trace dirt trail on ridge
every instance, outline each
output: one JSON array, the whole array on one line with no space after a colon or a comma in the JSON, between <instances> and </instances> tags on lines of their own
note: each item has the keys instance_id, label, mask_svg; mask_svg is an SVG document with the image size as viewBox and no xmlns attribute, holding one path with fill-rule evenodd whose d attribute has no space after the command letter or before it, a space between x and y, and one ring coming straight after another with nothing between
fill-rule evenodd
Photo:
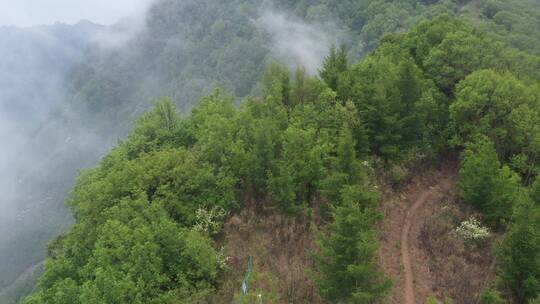
<instances>
[{"instance_id":1,"label":"dirt trail on ridge","mask_svg":"<svg viewBox=\"0 0 540 304\"><path fill-rule=\"evenodd\" d=\"M439 181L438 185L434 186L428 186L428 189L424 190L408 210L405 215L404 223L401 234L401 261L404 271L404 275L405 283L403 297L403 303L408 304L413 304L417 303L415 299L415 276L413 264L419 261L413 261L410 246L413 240L418 238L418 234L412 234L411 229L412 225L423 220L419 218L418 209L422 208L428 201L433 201L441 199L444 194L452 187L452 183L448 177Z\"/></svg>"},{"instance_id":2,"label":"dirt trail on ridge","mask_svg":"<svg viewBox=\"0 0 540 304\"><path fill-rule=\"evenodd\" d=\"M409 245L409 236L412 223L415 214L418 208L422 206L429 197L430 193L429 191L421 194L417 201L410 207L406 214L405 221L402 231L401 236L401 258L405 276L404 301L405 304L415 304L414 283L414 277L410 252Z\"/></svg>"},{"instance_id":3,"label":"dirt trail on ridge","mask_svg":"<svg viewBox=\"0 0 540 304\"><path fill-rule=\"evenodd\" d=\"M454 187L455 181L455 171L446 167L445 169L432 171L416 178L403 188L401 193L387 193L383 207L385 218L380 228L383 233L381 238L380 263L385 272L395 284L388 303L398 303L411 304L424 303L426 296L432 293L434 289L434 277L427 262L428 258L420 246L419 237L421 228L424 224L426 218L440 203Z\"/></svg>"}]
</instances>

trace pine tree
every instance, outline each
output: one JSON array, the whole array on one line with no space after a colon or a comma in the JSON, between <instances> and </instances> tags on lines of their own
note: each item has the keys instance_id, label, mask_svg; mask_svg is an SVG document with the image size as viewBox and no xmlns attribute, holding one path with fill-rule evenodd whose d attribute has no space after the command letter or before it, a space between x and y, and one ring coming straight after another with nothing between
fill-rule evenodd
<instances>
[{"instance_id":1,"label":"pine tree","mask_svg":"<svg viewBox=\"0 0 540 304\"><path fill-rule=\"evenodd\" d=\"M355 186L344 188L343 205L333 210L334 222L329 225L329 235L321 237L318 242L321 251L316 257L316 265L319 272L316 281L322 296L326 299L336 303L341 302L363 304L374 303L385 295L392 284L378 271L375 256L378 246L373 226L380 216L372 207L377 200L377 196L371 195Z\"/></svg>"},{"instance_id":2,"label":"pine tree","mask_svg":"<svg viewBox=\"0 0 540 304\"><path fill-rule=\"evenodd\" d=\"M500 266L499 276L505 288L512 293L517 303L527 303L540 296L540 207L525 206L518 211L517 222L512 228L503 242L499 254Z\"/></svg>"},{"instance_id":3,"label":"pine tree","mask_svg":"<svg viewBox=\"0 0 540 304\"><path fill-rule=\"evenodd\" d=\"M493 226L499 226L510 220L515 199L520 196L521 189L519 183L519 177L506 166L502 166L498 159L493 143L485 137L480 137L473 143L469 144L464 154L462 165L459 173L460 177L458 185L461 190L464 201L476 207L485 213L486 221Z\"/></svg>"},{"instance_id":4,"label":"pine tree","mask_svg":"<svg viewBox=\"0 0 540 304\"><path fill-rule=\"evenodd\" d=\"M337 91L339 82L340 75L348 69L347 48L343 45L338 49L333 45L330 50L330 54L326 57L323 63L323 68L319 72L320 76L325 82L332 90Z\"/></svg>"}]
</instances>

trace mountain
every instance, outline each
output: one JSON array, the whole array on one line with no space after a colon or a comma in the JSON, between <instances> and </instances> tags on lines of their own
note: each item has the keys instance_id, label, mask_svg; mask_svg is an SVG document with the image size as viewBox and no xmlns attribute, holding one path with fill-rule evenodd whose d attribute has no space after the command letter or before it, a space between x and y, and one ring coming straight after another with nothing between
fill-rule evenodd
<instances>
[{"instance_id":1,"label":"mountain","mask_svg":"<svg viewBox=\"0 0 540 304\"><path fill-rule=\"evenodd\" d=\"M33 140L36 130L50 119L50 114L65 98L66 75L84 56L85 51L89 45L95 43L95 38L107 28L87 21L82 21L74 25L58 24L47 26L38 26L25 28L9 27L0 27L0 106L0 137L4 143L0 160L0 182L3 195L0 201L2 212L0 216L0 228L2 232L0 239L0 289L10 284L28 267L42 259L45 253L42 244L68 226L71 218L65 213L61 203L47 204L54 197L57 202L61 202L65 190L56 196L55 189L38 182L36 173L42 165L39 155L47 150L47 145L34 145ZM32 189L25 188L26 183L32 184Z\"/></svg>"},{"instance_id":2,"label":"mountain","mask_svg":"<svg viewBox=\"0 0 540 304\"><path fill-rule=\"evenodd\" d=\"M15 167L24 169L15 179L10 175L10 182L17 181L17 197L9 200L19 206L16 214L24 215L24 220L6 219L10 226L6 243L15 244L6 248L6 266L17 270L5 273L21 272L43 255L44 242L73 223L62 204L78 170L92 166L119 140L125 140L134 120L151 107L154 100L168 95L184 117L199 103L201 97L213 92L215 87L230 93L237 104L248 95L265 96L265 67L276 61L285 62L290 69L304 68L307 76L316 76L331 46L344 44L351 60L359 60L377 48L380 39L390 33L404 33L424 18L430 19L444 13L470 20L477 30L497 42L526 52L509 52L517 57L529 58L538 51L538 9L535 1L491 1L485 0L463 1L395 1L377 0L355 1L277 1L237 0L224 2L159 0L152 6L143 20L126 20L92 43L69 67L63 94L53 111L36 127L29 128L31 140L25 142L19 151L36 151L31 158L20 152ZM511 61L515 66L512 72L537 79L536 62L532 60ZM335 79L324 80L342 98L361 98L353 94L359 87L349 87ZM369 148L388 156L401 153L394 145L383 145L375 140ZM27 111L37 105L27 106L21 109L10 104L9 109L14 113ZM450 99L453 92L453 82L441 90ZM385 129L390 134L400 134L398 124L393 130ZM434 68L429 76L438 82ZM367 124L376 125L376 118L371 117ZM32 257L16 254L31 251ZM376 139L378 135L371 130L369 135ZM342 88L333 87L332 83L341 83ZM399 39L399 34L385 39ZM46 74L38 79L48 79ZM26 229L32 232L20 233Z\"/></svg>"},{"instance_id":3,"label":"mountain","mask_svg":"<svg viewBox=\"0 0 540 304\"><path fill-rule=\"evenodd\" d=\"M118 143L95 167L79 174L67 203L77 223L67 232L51 242L38 290L26 299L24 304L131 303L379 303L392 295L392 302L411 304L421 302L436 303L442 298L449 302L526 303L540 298L540 223L538 161L540 131L539 58L502 43L463 18L443 14L421 21L407 32L387 34L373 51L358 61L349 61L346 47L330 49L316 77L274 62L268 65L261 78L261 95L248 96L238 106L235 96L216 90L202 98L189 115L181 115L170 98L163 98L137 119L125 140ZM382 224L385 215L393 220Z\"/></svg>"},{"instance_id":4,"label":"mountain","mask_svg":"<svg viewBox=\"0 0 540 304\"><path fill-rule=\"evenodd\" d=\"M27 119L34 120L51 108L54 103L59 103L64 96L60 95L64 87L64 76L75 64L81 60L85 49L98 33L104 31L105 27L86 21L81 21L73 26L59 23L51 26L39 26L27 28L7 27L0 27L0 53L3 59L0 68L0 89L2 93L0 97L1 113L15 120Z\"/></svg>"}]
</instances>

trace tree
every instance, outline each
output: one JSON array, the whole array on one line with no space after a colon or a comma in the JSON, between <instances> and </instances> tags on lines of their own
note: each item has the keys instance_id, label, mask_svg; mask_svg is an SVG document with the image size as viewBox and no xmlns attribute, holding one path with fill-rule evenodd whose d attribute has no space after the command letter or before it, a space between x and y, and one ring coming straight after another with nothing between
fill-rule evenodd
<instances>
[{"instance_id":1,"label":"tree","mask_svg":"<svg viewBox=\"0 0 540 304\"><path fill-rule=\"evenodd\" d=\"M328 87L337 92L339 83L339 80L341 76L348 68L347 49L345 45L343 45L338 49L333 45L330 50L330 54L324 59L322 68L319 72L320 76L328 86Z\"/></svg>"},{"instance_id":2,"label":"tree","mask_svg":"<svg viewBox=\"0 0 540 304\"><path fill-rule=\"evenodd\" d=\"M335 208L333 214L334 220L329 226L329 234L321 236L318 241L320 251L316 256L316 268L319 272L315 279L321 295L326 299L333 302L362 303L375 303L387 293L391 284L377 269L376 257L375 253L378 247L373 226L380 216L372 206L377 200L376 196L368 195L357 195L367 191L358 188L358 191L347 191L342 205Z\"/></svg>"},{"instance_id":3,"label":"tree","mask_svg":"<svg viewBox=\"0 0 540 304\"><path fill-rule=\"evenodd\" d=\"M540 205L540 178L537 177L531 185L529 190L530 196L533 202L539 205Z\"/></svg>"},{"instance_id":4,"label":"tree","mask_svg":"<svg viewBox=\"0 0 540 304\"><path fill-rule=\"evenodd\" d=\"M326 146L317 144L316 131L310 128L304 129L295 126L291 126L283 133L283 147L281 159L278 163L278 169L275 175L271 176L269 183L269 188L271 197L277 200L284 210L291 212L296 211L298 207L305 206L311 203L316 196L320 181L325 173L323 161L326 150Z\"/></svg>"},{"instance_id":5,"label":"tree","mask_svg":"<svg viewBox=\"0 0 540 304\"><path fill-rule=\"evenodd\" d=\"M484 39L466 31L456 31L458 32L449 33L440 44L431 50L424 64L427 73L435 82L443 92L452 97L455 85L471 73L478 69L488 67L491 61L496 59L493 53L495 48Z\"/></svg>"},{"instance_id":6,"label":"tree","mask_svg":"<svg viewBox=\"0 0 540 304\"><path fill-rule=\"evenodd\" d=\"M516 222L512 227L502 244L498 255L500 263L499 273L498 274L505 289L510 291L517 303L527 303L540 296L540 208L532 206L528 204L524 204L520 208L516 217Z\"/></svg>"},{"instance_id":7,"label":"tree","mask_svg":"<svg viewBox=\"0 0 540 304\"><path fill-rule=\"evenodd\" d=\"M522 121L530 117L529 122L535 122L534 116L538 116L534 102L534 95L523 83L509 73L500 74L492 70L481 70L473 73L457 86L456 100L450 107L450 128L454 135L453 142L458 145L463 145L473 138L478 135L484 135L490 138L494 143L498 153L501 157L506 159L511 155L520 152L531 145L535 132L533 132L534 124L523 125ZM526 110L525 106L529 106Z\"/></svg>"},{"instance_id":8,"label":"tree","mask_svg":"<svg viewBox=\"0 0 540 304\"><path fill-rule=\"evenodd\" d=\"M180 127L182 122L178 114L175 106L170 99L156 100L155 105L153 110L147 112L137 119L129 136L129 140L124 143L128 158L136 158L138 155L166 147L170 147L182 144L189 144L190 140L185 136L179 136L183 131ZM186 139L183 141L178 141L181 139Z\"/></svg>"},{"instance_id":9,"label":"tree","mask_svg":"<svg viewBox=\"0 0 540 304\"><path fill-rule=\"evenodd\" d=\"M493 226L500 226L507 222L511 218L514 202L522 193L519 177L506 166L501 166L496 153L493 143L488 139L484 137L479 137L472 143L468 145L463 155L463 159L459 175L459 180L458 184L464 201L476 207L484 212L487 222Z\"/></svg>"},{"instance_id":10,"label":"tree","mask_svg":"<svg viewBox=\"0 0 540 304\"><path fill-rule=\"evenodd\" d=\"M267 67L262 77L263 95L267 98L269 97L274 99L277 103L282 104L289 108L293 106L292 104L291 93L290 72L287 67L276 62L271 62Z\"/></svg>"},{"instance_id":11,"label":"tree","mask_svg":"<svg viewBox=\"0 0 540 304\"><path fill-rule=\"evenodd\" d=\"M322 183L322 193L332 204L339 205L341 200L341 192L342 188L348 185L356 185L365 183L367 179L366 171L368 170L357 157L355 146L356 144L349 129L343 129L340 133L337 144L336 151L336 156L330 158L331 166Z\"/></svg>"},{"instance_id":12,"label":"tree","mask_svg":"<svg viewBox=\"0 0 540 304\"><path fill-rule=\"evenodd\" d=\"M385 44L371 55L352 67L349 73L351 80L350 97L356 104L360 117L366 128L371 151L387 160L402 160L407 158L410 151L419 150L427 153L428 142L440 141L440 132L445 116L444 105L438 97L437 90L432 81L426 79L423 72L416 64L409 54L404 53L402 49L396 47L392 44Z\"/></svg>"}]
</instances>

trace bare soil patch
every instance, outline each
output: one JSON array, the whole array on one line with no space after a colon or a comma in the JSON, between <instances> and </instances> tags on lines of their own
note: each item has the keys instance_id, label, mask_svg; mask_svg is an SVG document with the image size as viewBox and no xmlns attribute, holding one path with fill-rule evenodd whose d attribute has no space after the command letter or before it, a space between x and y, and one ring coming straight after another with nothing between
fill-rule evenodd
<instances>
[{"instance_id":1,"label":"bare soil patch","mask_svg":"<svg viewBox=\"0 0 540 304\"><path fill-rule=\"evenodd\" d=\"M386 303L425 303L428 297L433 296L439 299L450 298L456 303L477 303L478 294L494 280L494 259L491 254L493 241L496 235L484 245L470 248L454 232L459 223L473 215L473 211L459 203L456 194L457 165L453 164L445 164L438 168L429 170L414 177L399 191L395 191L386 185L381 186L384 196L382 208L385 217L380 226L381 249L379 253L380 264L385 273L392 279L394 286Z\"/></svg>"}]
</instances>

